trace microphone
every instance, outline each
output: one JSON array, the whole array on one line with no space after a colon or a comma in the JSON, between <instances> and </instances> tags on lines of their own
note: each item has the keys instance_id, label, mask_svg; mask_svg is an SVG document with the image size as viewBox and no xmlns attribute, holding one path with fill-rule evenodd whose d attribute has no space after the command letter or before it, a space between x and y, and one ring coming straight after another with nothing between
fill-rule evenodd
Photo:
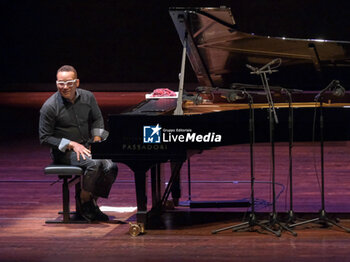
<instances>
[{"instance_id":1,"label":"microphone","mask_svg":"<svg viewBox=\"0 0 350 262\"><path fill-rule=\"evenodd\" d=\"M268 73L277 72L277 70L271 70L271 66L275 64L278 64L273 68L276 68L280 66L282 62L282 60L281 58L277 58L262 66L261 68L257 68L252 66L248 64L246 64L246 67L250 69L252 71L251 74L259 74L259 72L261 72L267 69L268 69Z\"/></svg>"},{"instance_id":2,"label":"microphone","mask_svg":"<svg viewBox=\"0 0 350 262\"><path fill-rule=\"evenodd\" d=\"M339 80L338 83L334 89L332 93L333 93L334 97L335 96L341 97L345 95L345 89L344 87L340 85Z\"/></svg>"},{"instance_id":3,"label":"microphone","mask_svg":"<svg viewBox=\"0 0 350 262\"><path fill-rule=\"evenodd\" d=\"M278 62L279 65L278 66L280 65L282 61L281 58L279 58L272 60L272 61L265 65L261 68L260 67L260 71L265 70L263 69L268 68L274 64Z\"/></svg>"},{"instance_id":4,"label":"microphone","mask_svg":"<svg viewBox=\"0 0 350 262\"><path fill-rule=\"evenodd\" d=\"M245 92L241 91L229 91L226 96L227 101L229 102L233 102L237 100L244 99L246 98L246 96Z\"/></svg>"},{"instance_id":5,"label":"microphone","mask_svg":"<svg viewBox=\"0 0 350 262\"><path fill-rule=\"evenodd\" d=\"M318 93L315 97L314 101L318 101L321 96L327 91L332 91L332 94L335 96L339 96L337 97L344 96L345 94L345 89L344 87L340 85L340 81L338 80L332 80L330 84L325 88Z\"/></svg>"},{"instance_id":6,"label":"microphone","mask_svg":"<svg viewBox=\"0 0 350 262\"><path fill-rule=\"evenodd\" d=\"M183 100L186 101L192 101L194 104L199 105L197 104L202 104L203 102L203 98L201 96L197 95L183 95Z\"/></svg>"},{"instance_id":7,"label":"microphone","mask_svg":"<svg viewBox=\"0 0 350 262\"><path fill-rule=\"evenodd\" d=\"M279 89L281 90L281 93L302 93L305 91L298 89L294 89L284 88ZM273 87L270 87L271 90L274 90Z\"/></svg>"},{"instance_id":8,"label":"microphone","mask_svg":"<svg viewBox=\"0 0 350 262\"><path fill-rule=\"evenodd\" d=\"M246 64L246 67L250 69L250 70L254 72L258 69L248 64Z\"/></svg>"}]
</instances>

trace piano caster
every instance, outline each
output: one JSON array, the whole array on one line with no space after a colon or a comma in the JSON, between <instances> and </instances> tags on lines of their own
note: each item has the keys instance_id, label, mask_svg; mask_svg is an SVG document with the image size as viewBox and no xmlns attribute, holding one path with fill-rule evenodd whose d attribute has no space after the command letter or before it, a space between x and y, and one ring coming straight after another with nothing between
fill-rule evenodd
<instances>
[{"instance_id":1,"label":"piano caster","mask_svg":"<svg viewBox=\"0 0 350 262\"><path fill-rule=\"evenodd\" d=\"M135 223L129 223L130 227L129 230L129 234L134 237L139 236L137 235L144 234L145 232L144 225L143 223L139 223L133 224Z\"/></svg>"}]
</instances>

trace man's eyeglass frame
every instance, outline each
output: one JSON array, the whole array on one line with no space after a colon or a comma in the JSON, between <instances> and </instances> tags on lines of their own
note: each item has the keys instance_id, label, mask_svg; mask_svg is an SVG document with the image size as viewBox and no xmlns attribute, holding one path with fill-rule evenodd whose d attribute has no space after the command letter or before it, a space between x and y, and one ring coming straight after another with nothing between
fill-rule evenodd
<instances>
[{"instance_id":1,"label":"man's eyeglass frame","mask_svg":"<svg viewBox=\"0 0 350 262\"><path fill-rule=\"evenodd\" d=\"M73 79L75 80L62 81L58 80L56 81L56 85L60 87L65 87L63 86L72 87L77 81L77 79Z\"/></svg>"}]
</instances>

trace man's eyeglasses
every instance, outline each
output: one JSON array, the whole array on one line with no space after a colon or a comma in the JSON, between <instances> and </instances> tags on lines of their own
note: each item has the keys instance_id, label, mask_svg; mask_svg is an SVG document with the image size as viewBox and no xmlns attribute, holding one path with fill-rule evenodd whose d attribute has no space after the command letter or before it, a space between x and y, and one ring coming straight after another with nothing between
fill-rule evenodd
<instances>
[{"instance_id":1,"label":"man's eyeglasses","mask_svg":"<svg viewBox=\"0 0 350 262\"><path fill-rule=\"evenodd\" d=\"M67 84L67 87L73 87L77 80L78 79L73 79L75 80L62 81L58 80L56 81L56 85L59 87L65 87Z\"/></svg>"}]
</instances>

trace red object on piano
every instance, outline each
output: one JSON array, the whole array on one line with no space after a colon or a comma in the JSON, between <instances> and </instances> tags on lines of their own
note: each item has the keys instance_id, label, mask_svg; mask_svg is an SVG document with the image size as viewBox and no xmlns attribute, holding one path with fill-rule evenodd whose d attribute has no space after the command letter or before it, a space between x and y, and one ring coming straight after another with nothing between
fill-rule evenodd
<instances>
[{"instance_id":1,"label":"red object on piano","mask_svg":"<svg viewBox=\"0 0 350 262\"><path fill-rule=\"evenodd\" d=\"M152 92L151 97L163 97L172 96L176 96L176 93L173 91L169 89L165 88L158 88L160 89L156 89Z\"/></svg>"}]
</instances>

